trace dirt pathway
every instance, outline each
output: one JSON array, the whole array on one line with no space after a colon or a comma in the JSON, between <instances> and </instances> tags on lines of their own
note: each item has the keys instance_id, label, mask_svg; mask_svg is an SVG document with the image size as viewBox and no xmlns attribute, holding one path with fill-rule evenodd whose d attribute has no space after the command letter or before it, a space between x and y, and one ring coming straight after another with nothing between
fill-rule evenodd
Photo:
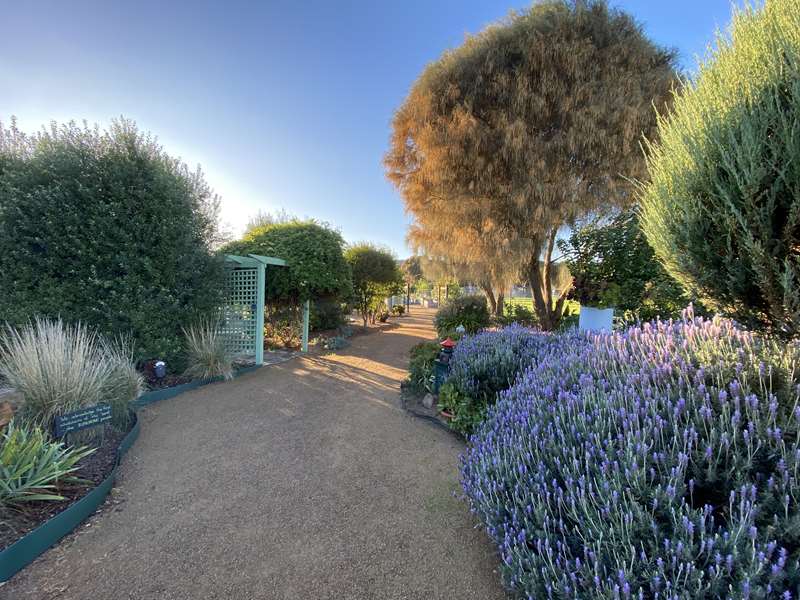
<instances>
[{"instance_id":1,"label":"dirt pathway","mask_svg":"<svg viewBox=\"0 0 800 600\"><path fill-rule=\"evenodd\" d=\"M351 346L336 354L306 357L244 375L229 383L211 385L152 406L142 412L142 434L125 459L113 503L0 589L0 599L80 599L103 600L138 599L481 599L503 598L495 569L497 559L483 531L475 529L465 504L457 499L457 457L463 446L458 440L434 426L406 415L399 407L399 383L405 375L408 349L421 339L433 337L429 315L418 310L393 329L354 338Z\"/></svg>"}]
</instances>

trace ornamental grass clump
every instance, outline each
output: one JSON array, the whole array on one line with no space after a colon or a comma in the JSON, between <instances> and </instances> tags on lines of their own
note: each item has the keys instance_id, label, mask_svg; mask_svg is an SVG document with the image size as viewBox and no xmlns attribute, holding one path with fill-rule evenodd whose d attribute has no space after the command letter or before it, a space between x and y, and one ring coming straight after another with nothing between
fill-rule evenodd
<instances>
[{"instance_id":1,"label":"ornamental grass clump","mask_svg":"<svg viewBox=\"0 0 800 600\"><path fill-rule=\"evenodd\" d=\"M133 364L132 353L124 337L112 343L81 323L68 324L61 321L38 318L21 327L8 326L0 334L0 374L21 398L18 417L26 422L40 426L46 431L51 431L55 417L85 407L100 403L111 404L114 425L124 429L127 425L130 415L129 403L141 393L143 383Z\"/></svg>"},{"instance_id":2,"label":"ornamental grass clump","mask_svg":"<svg viewBox=\"0 0 800 600\"><path fill-rule=\"evenodd\" d=\"M777 345L720 318L706 321L687 312L681 321L651 323L622 332L586 337L586 344L575 343L577 335L554 335L542 354L498 400L472 438L462 461L462 482L473 509L499 547L505 581L522 598L797 598L800 584L800 484L797 473L800 468L798 343Z\"/></svg>"},{"instance_id":3,"label":"ornamental grass clump","mask_svg":"<svg viewBox=\"0 0 800 600\"><path fill-rule=\"evenodd\" d=\"M185 372L186 375L196 379L206 380L218 377L228 380L233 379L233 357L226 347L224 339L216 322L205 320L184 330L188 363L188 367Z\"/></svg>"}]
</instances>

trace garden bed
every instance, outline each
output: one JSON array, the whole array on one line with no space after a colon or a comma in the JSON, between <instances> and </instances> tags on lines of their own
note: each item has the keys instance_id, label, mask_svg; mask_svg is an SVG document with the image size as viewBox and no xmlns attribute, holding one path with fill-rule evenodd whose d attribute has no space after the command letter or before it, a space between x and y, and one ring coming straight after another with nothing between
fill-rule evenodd
<instances>
[{"instance_id":1,"label":"garden bed","mask_svg":"<svg viewBox=\"0 0 800 600\"><path fill-rule=\"evenodd\" d=\"M84 497L105 480L112 472L116 464L118 450L127 433L110 430L106 432L101 446L93 453L80 461L78 470L74 475L84 480L88 483L68 485L57 492L66 499L59 501L43 501L30 503L17 510L11 511L4 515L0 529L0 552L56 515L62 512Z\"/></svg>"}]
</instances>

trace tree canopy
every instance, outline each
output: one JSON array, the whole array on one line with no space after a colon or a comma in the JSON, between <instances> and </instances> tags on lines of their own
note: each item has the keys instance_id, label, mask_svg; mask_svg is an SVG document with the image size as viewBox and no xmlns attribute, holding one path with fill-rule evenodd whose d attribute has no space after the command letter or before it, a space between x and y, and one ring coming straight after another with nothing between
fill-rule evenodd
<instances>
[{"instance_id":1,"label":"tree canopy","mask_svg":"<svg viewBox=\"0 0 800 600\"><path fill-rule=\"evenodd\" d=\"M0 125L0 317L12 323L21 324L36 315L86 323L107 335L131 334L135 342L137 358L164 358L173 363L182 354L182 326L201 316L210 315L218 308L223 288L221 263L210 250L218 242L216 214L219 202L199 171L191 172L183 163L167 154L153 137L138 130L132 120L113 121L107 131L74 124L53 125L32 136L18 131L13 120L9 129Z\"/></svg>"},{"instance_id":2,"label":"tree canopy","mask_svg":"<svg viewBox=\"0 0 800 600\"><path fill-rule=\"evenodd\" d=\"M311 220L307 221L261 218L262 225L255 224L241 240L229 243L221 249L228 254L256 254L276 257L287 261L287 267L271 269L267 278L266 289L268 301L287 301L296 303L310 299L323 299L342 300L348 298L352 291L351 271L343 253L345 245L340 233L325 225Z\"/></svg>"},{"instance_id":3,"label":"tree canopy","mask_svg":"<svg viewBox=\"0 0 800 600\"><path fill-rule=\"evenodd\" d=\"M631 319L651 320L657 317L666 318L678 317L689 301L680 285L667 274L656 258L641 229L636 209L631 207L600 218L591 218L573 228L567 239L558 241L558 248L564 255L574 283L568 295L585 306L612 306Z\"/></svg>"},{"instance_id":4,"label":"tree canopy","mask_svg":"<svg viewBox=\"0 0 800 600\"><path fill-rule=\"evenodd\" d=\"M348 248L345 252L345 257L352 270L354 297L366 327L368 320L376 311L380 302L387 297L400 292L403 284L403 275L391 253L368 243L359 243Z\"/></svg>"},{"instance_id":5,"label":"tree canopy","mask_svg":"<svg viewBox=\"0 0 800 600\"><path fill-rule=\"evenodd\" d=\"M394 117L390 148L385 159L388 178L397 186L417 228L452 240L449 246L454 256L480 254L488 248L503 248L507 259L521 269L530 284L540 324L547 329L557 326L565 295L551 302L551 258L558 228L605 206L628 203L631 195L629 178L643 176L645 166L639 144L643 133L653 135L656 121L653 105L663 107L677 78L674 69L675 53L651 43L631 17L599 0L547 0L485 29L425 68Z\"/></svg>"}]
</instances>

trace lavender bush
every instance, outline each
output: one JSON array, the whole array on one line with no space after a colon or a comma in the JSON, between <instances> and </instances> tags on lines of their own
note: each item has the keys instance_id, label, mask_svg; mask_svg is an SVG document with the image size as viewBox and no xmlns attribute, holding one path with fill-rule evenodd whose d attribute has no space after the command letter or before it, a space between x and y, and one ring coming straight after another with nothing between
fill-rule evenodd
<instances>
[{"instance_id":1,"label":"lavender bush","mask_svg":"<svg viewBox=\"0 0 800 600\"><path fill-rule=\"evenodd\" d=\"M487 407L495 402L498 392L508 389L522 371L532 364L533 360L542 353L542 347L546 345L551 336L514 324L496 331L485 331L462 339L456 347L450 362L450 368L446 382L440 391L439 406L455 416L450 422L453 428L464 433L469 433L474 425L482 421Z\"/></svg>"},{"instance_id":2,"label":"lavender bush","mask_svg":"<svg viewBox=\"0 0 800 600\"><path fill-rule=\"evenodd\" d=\"M577 334L551 336L532 365L488 412L487 418L474 434L462 462L462 482L473 509L499 547L506 584L523 598L783 598L798 598L800 546L798 400L798 344L776 345L721 319L702 320L687 312L682 321L647 324L624 332L582 338Z\"/></svg>"}]
</instances>

